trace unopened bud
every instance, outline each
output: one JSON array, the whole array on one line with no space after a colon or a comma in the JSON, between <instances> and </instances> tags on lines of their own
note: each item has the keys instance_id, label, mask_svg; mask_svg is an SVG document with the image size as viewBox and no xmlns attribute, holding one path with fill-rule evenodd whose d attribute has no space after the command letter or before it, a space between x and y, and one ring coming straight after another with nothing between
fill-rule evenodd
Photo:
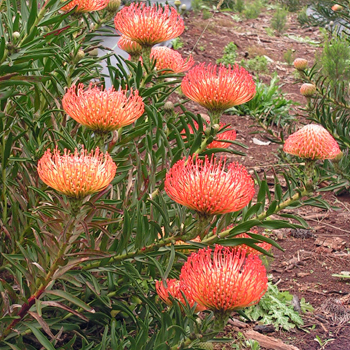
<instances>
[{"instance_id":1,"label":"unopened bud","mask_svg":"<svg viewBox=\"0 0 350 350\"><path fill-rule=\"evenodd\" d=\"M215 132L218 132L220 129L220 125L218 124L214 124L212 127Z\"/></svg>"},{"instance_id":2,"label":"unopened bud","mask_svg":"<svg viewBox=\"0 0 350 350\"><path fill-rule=\"evenodd\" d=\"M106 8L107 10L108 11L113 13L117 12L117 11L119 8L121 4L121 0L110 0Z\"/></svg>"},{"instance_id":3,"label":"unopened bud","mask_svg":"<svg viewBox=\"0 0 350 350\"><path fill-rule=\"evenodd\" d=\"M312 84L306 83L301 86L300 91L301 94L306 97L311 97L316 91L316 86Z\"/></svg>"},{"instance_id":4,"label":"unopened bud","mask_svg":"<svg viewBox=\"0 0 350 350\"><path fill-rule=\"evenodd\" d=\"M296 69L300 71L304 71L308 66L308 61L306 59L300 58L296 58L293 63L293 64Z\"/></svg>"},{"instance_id":5,"label":"unopened bud","mask_svg":"<svg viewBox=\"0 0 350 350\"><path fill-rule=\"evenodd\" d=\"M334 21L330 21L329 24L331 27L334 25Z\"/></svg>"},{"instance_id":6,"label":"unopened bud","mask_svg":"<svg viewBox=\"0 0 350 350\"><path fill-rule=\"evenodd\" d=\"M164 112L167 113L172 113L174 110L174 105L171 101L167 101L164 105Z\"/></svg>"},{"instance_id":7,"label":"unopened bud","mask_svg":"<svg viewBox=\"0 0 350 350\"><path fill-rule=\"evenodd\" d=\"M15 39L16 40L20 38L20 33L17 31L15 31L15 33L14 31L12 35L13 39Z\"/></svg>"},{"instance_id":8,"label":"unopened bud","mask_svg":"<svg viewBox=\"0 0 350 350\"><path fill-rule=\"evenodd\" d=\"M344 8L340 5L338 4L334 4L336 5L333 5L331 9L336 12L336 11L340 11Z\"/></svg>"},{"instance_id":9,"label":"unopened bud","mask_svg":"<svg viewBox=\"0 0 350 350\"><path fill-rule=\"evenodd\" d=\"M78 50L78 51L74 59L74 62L77 63L83 58L85 57L85 54L83 50Z\"/></svg>"},{"instance_id":10,"label":"unopened bud","mask_svg":"<svg viewBox=\"0 0 350 350\"><path fill-rule=\"evenodd\" d=\"M91 56L98 56L98 49L96 48L92 50L89 52L90 57Z\"/></svg>"},{"instance_id":11,"label":"unopened bud","mask_svg":"<svg viewBox=\"0 0 350 350\"><path fill-rule=\"evenodd\" d=\"M182 5L181 6L181 11L183 12L187 11L187 6L188 5L184 4Z\"/></svg>"},{"instance_id":12,"label":"unopened bud","mask_svg":"<svg viewBox=\"0 0 350 350\"><path fill-rule=\"evenodd\" d=\"M178 10L181 5L181 1L179 0L175 0L174 2L174 6L175 5Z\"/></svg>"},{"instance_id":13,"label":"unopened bud","mask_svg":"<svg viewBox=\"0 0 350 350\"><path fill-rule=\"evenodd\" d=\"M214 348L213 343L211 342L200 342L198 345L199 348L205 350L213 350Z\"/></svg>"}]
</instances>

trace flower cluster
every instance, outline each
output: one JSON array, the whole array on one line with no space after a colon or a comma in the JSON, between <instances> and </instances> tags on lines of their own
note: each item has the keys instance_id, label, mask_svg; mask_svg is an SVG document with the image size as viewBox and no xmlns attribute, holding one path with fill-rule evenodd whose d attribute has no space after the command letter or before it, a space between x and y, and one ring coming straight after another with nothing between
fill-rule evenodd
<instances>
[{"instance_id":1,"label":"flower cluster","mask_svg":"<svg viewBox=\"0 0 350 350\"><path fill-rule=\"evenodd\" d=\"M79 154L77 148L73 154L65 149L62 156L57 148L52 152L48 149L38 163L38 173L41 180L46 184L59 192L64 194L68 197L76 199L82 199L87 196L105 189L115 177L117 167L108 153L104 154L99 152L99 148L89 153L83 148Z\"/></svg>"},{"instance_id":2,"label":"flower cluster","mask_svg":"<svg viewBox=\"0 0 350 350\"><path fill-rule=\"evenodd\" d=\"M141 3L133 3L129 6L125 6L122 10L118 12L114 20L116 30L117 30L130 39L137 42L142 46L147 47L178 37L184 30L184 23L181 17L174 8L169 8L168 4L163 8L155 4L152 6L147 6Z\"/></svg>"},{"instance_id":3,"label":"flower cluster","mask_svg":"<svg viewBox=\"0 0 350 350\"><path fill-rule=\"evenodd\" d=\"M187 73L182 82L181 86L182 90L186 97L206 108L210 112L222 112L231 107L245 103L252 99L256 93L255 84L251 75L243 68L236 65L227 67L223 66L210 65L206 66L204 63L194 67Z\"/></svg>"},{"instance_id":4,"label":"flower cluster","mask_svg":"<svg viewBox=\"0 0 350 350\"><path fill-rule=\"evenodd\" d=\"M167 47L163 46L152 47L151 54L151 58L156 61L155 66L157 70L164 70L161 74L172 73L180 73L184 72L188 70L193 66L194 62L191 54L187 60L183 59L180 53Z\"/></svg>"},{"instance_id":5,"label":"flower cluster","mask_svg":"<svg viewBox=\"0 0 350 350\"><path fill-rule=\"evenodd\" d=\"M84 89L83 84L79 84L77 88L75 85L68 89L62 100L63 108L67 114L81 124L97 132L104 133L115 130L131 124L143 114L144 110L144 104L141 97L138 95L138 91L129 90L123 90L117 91L112 88L106 90L90 85L88 89Z\"/></svg>"},{"instance_id":6,"label":"flower cluster","mask_svg":"<svg viewBox=\"0 0 350 350\"><path fill-rule=\"evenodd\" d=\"M336 141L328 131L323 126L314 124L309 124L289 136L285 142L283 150L287 153L303 158L315 160L320 159L322 160L327 159L332 159L338 156L341 152L340 148Z\"/></svg>"},{"instance_id":7,"label":"flower cluster","mask_svg":"<svg viewBox=\"0 0 350 350\"><path fill-rule=\"evenodd\" d=\"M267 282L266 269L257 255L247 254L245 249L239 248L233 249L217 245L213 251L209 248L202 249L195 253L192 253L181 269L180 280L167 280L168 288L165 288L162 283L157 282L156 287L157 292L164 301L171 306L171 301L169 295L183 303L182 292L192 307L197 302L197 311L205 309L226 313L238 309L250 306L257 303L267 290Z\"/></svg>"},{"instance_id":8,"label":"flower cluster","mask_svg":"<svg viewBox=\"0 0 350 350\"><path fill-rule=\"evenodd\" d=\"M189 159L183 159L174 164L166 176L165 185L165 190L169 197L178 203L194 210L204 215L208 215L221 214L238 211L246 206L252 198L255 192L254 187L254 182L245 167L236 163L232 163L227 166L227 171L225 171L226 161L222 159L216 160L213 156L210 160L206 156L204 160L190 157Z\"/></svg>"}]
</instances>

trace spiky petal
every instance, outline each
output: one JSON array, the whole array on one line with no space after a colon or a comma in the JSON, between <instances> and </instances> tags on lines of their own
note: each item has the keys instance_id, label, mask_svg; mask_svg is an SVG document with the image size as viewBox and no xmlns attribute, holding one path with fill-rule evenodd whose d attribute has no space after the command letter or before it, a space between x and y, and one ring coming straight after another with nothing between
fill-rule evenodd
<instances>
[{"instance_id":1,"label":"spiky petal","mask_svg":"<svg viewBox=\"0 0 350 350\"><path fill-rule=\"evenodd\" d=\"M138 55L140 56L142 52L142 48L140 44L137 43L137 42L130 39L124 35L122 35L119 40L118 43L118 47L124 51L131 55Z\"/></svg>"},{"instance_id":2,"label":"spiky petal","mask_svg":"<svg viewBox=\"0 0 350 350\"><path fill-rule=\"evenodd\" d=\"M338 156L341 152L340 148L336 141L328 131L323 126L314 124L308 124L296 132L290 135L285 142L283 150L287 153L303 158L315 160L318 159L324 160L325 159L332 159Z\"/></svg>"},{"instance_id":3,"label":"spiky petal","mask_svg":"<svg viewBox=\"0 0 350 350\"><path fill-rule=\"evenodd\" d=\"M114 20L116 30L117 30L128 37L132 40L137 42L141 45L146 47L152 46L158 43L178 37L184 30L184 23L181 17L174 8L171 8L167 5L163 8L155 4L152 6L147 6L141 3L133 3L129 6L125 6L122 10L118 12Z\"/></svg>"},{"instance_id":4,"label":"spiky petal","mask_svg":"<svg viewBox=\"0 0 350 350\"><path fill-rule=\"evenodd\" d=\"M61 8L61 11L65 12L69 12L75 8L75 13L84 13L102 10L103 9L108 6L109 0L72 0L71 2Z\"/></svg>"},{"instance_id":5,"label":"spiky petal","mask_svg":"<svg viewBox=\"0 0 350 350\"><path fill-rule=\"evenodd\" d=\"M182 82L181 87L184 94L190 99L200 104L211 112L222 112L231 107L245 103L252 99L256 93L255 84L251 75L243 68L236 65L227 67L208 64L208 67L203 63L191 69L185 76Z\"/></svg>"},{"instance_id":6,"label":"spiky petal","mask_svg":"<svg viewBox=\"0 0 350 350\"><path fill-rule=\"evenodd\" d=\"M85 90L83 84L79 84L77 88L75 85L68 89L62 100L63 108L67 114L81 124L95 131L103 133L109 132L131 124L139 118L144 113L144 104L137 90L121 90L117 91L112 88L105 90L91 85Z\"/></svg>"},{"instance_id":7,"label":"spiky petal","mask_svg":"<svg viewBox=\"0 0 350 350\"><path fill-rule=\"evenodd\" d=\"M254 194L254 182L245 167L236 163L232 163L227 166L227 170L225 172L226 160L221 158L217 161L213 156L210 160L206 156L204 160L189 157L187 160L185 158L175 163L166 175L165 186L165 190L169 197L178 203L194 210L204 215L208 215L221 214L238 211L246 206L252 198Z\"/></svg>"},{"instance_id":8,"label":"spiky petal","mask_svg":"<svg viewBox=\"0 0 350 350\"><path fill-rule=\"evenodd\" d=\"M164 46L160 47L157 47L153 47L151 51L151 56L156 62L155 66L157 70L166 70L161 74L172 73L180 73L184 72L188 70L193 66L194 62L191 54L187 60L183 59L180 53L176 51Z\"/></svg>"},{"instance_id":9,"label":"spiky petal","mask_svg":"<svg viewBox=\"0 0 350 350\"><path fill-rule=\"evenodd\" d=\"M57 148L52 152L48 149L38 163L38 173L41 180L49 186L71 198L82 199L87 196L105 189L113 179L115 175L117 167L108 153L104 154L99 152L99 148L89 153L83 148L80 153L76 148L74 153L71 153L65 149L62 156Z\"/></svg>"},{"instance_id":10,"label":"spiky petal","mask_svg":"<svg viewBox=\"0 0 350 350\"><path fill-rule=\"evenodd\" d=\"M156 289L157 293L160 297L166 304L170 306L172 305L172 301L170 298L170 296L175 299L176 299L182 303L182 304L186 305L186 303L182 293L181 292L180 281L175 279L167 279L166 281L167 287L165 287L164 283L161 281L156 281ZM184 293L188 302L191 308L195 305L195 301L189 297ZM197 304L196 308L196 312L205 310L206 308L198 304Z\"/></svg>"},{"instance_id":11,"label":"spiky petal","mask_svg":"<svg viewBox=\"0 0 350 350\"><path fill-rule=\"evenodd\" d=\"M267 282L266 269L257 255L247 255L246 250L240 248L232 249L218 245L217 244L213 253L211 248L200 249L197 253L192 253L182 268L180 276L181 289L195 301L210 310L225 313L233 310L251 306L257 303L267 290Z\"/></svg>"}]
</instances>

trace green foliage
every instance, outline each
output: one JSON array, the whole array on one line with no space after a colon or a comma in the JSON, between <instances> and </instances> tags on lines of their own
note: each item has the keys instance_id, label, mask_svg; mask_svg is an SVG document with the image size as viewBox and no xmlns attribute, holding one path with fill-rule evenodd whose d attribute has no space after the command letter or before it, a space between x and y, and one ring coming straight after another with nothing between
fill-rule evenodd
<instances>
[{"instance_id":1,"label":"green foliage","mask_svg":"<svg viewBox=\"0 0 350 350\"><path fill-rule=\"evenodd\" d=\"M258 321L266 325L270 324L274 325L276 329L283 329L288 331L296 326L299 326L304 324L302 319L298 312L294 310L293 306L291 304L293 297L288 291L280 292L277 286L269 282L267 291L256 307L252 307L245 310L245 314L253 320ZM308 303L306 303L304 298L302 298L300 303L302 311L304 312L313 310L312 306Z\"/></svg>"},{"instance_id":2,"label":"green foliage","mask_svg":"<svg viewBox=\"0 0 350 350\"><path fill-rule=\"evenodd\" d=\"M174 50L177 50L183 47L184 43L182 39L179 37L175 38L174 40L172 40L171 44L172 42L172 46Z\"/></svg>"},{"instance_id":3,"label":"green foliage","mask_svg":"<svg viewBox=\"0 0 350 350\"><path fill-rule=\"evenodd\" d=\"M260 0L255 0L254 2L250 2L247 4L245 4L245 8L243 12L243 13L247 20L248 19L256 19L260 14L261 10L263 6Z\"/></svg>"},{"instance_id":4,"label":"green foliage","mask_svg":"<svg viewBox=\"0 0 350 350\"><path fill-rule=\"evenodd\" d=\"M222 58L216 60L218 61L216 61L219 65L220 63L226 66L230 65L234 65L236 60L237 54L237 46L232 42L231 42L225 46L224 50L224 54Z\"/></svg>"},{"instance_id":5,"label":"green foliage","mask_svg":"<svg viewBox=\"0 0 350 350\"><path fill-rule=\"evenodd\" d=\"M303 7L299 12L297 16L297 20L298 22L301 26L305 26L308 22L309 16L308 18L307 11L307 7Z\"/></svg>"},{"instance_id":6,"label":"green foliage","mask_svg":"<svg viewBox=\"0 0 350 350\"><path fill-rule=\"evenodd\" d=\"M283 33L286 27L287 15L287 10L283 8L278 8L274 14L271 20L271 28L273 29L280 34Z\"/></svg>"},{"instance_id":7,"label":"green foliage","mask_svg":"<svg viewBox=\"0 0 350 350\"><path fill-rule=\"evenodd\" d=\"M269 86L259 81L256 84L256 94L253 99L245 104L234 107L228 110L231 114L248 115L253 117L263 123L269 125L274 124L284 126L295 120L290 114L290 109L293 103L291 100L287 100L284 95L280 90L279 80L276 73L272 78Z\"/></svg>"},{"instance_id":8,"label":"green foliage","mask_svg":"<svg viewBox=\"0 0 350 350\"><path fill-rule=\"evenodd\" d=\"M284 59L287 64L291 66L291 64L292 66L295 59L295 51L292 49L288 49L283 55Z\"/></svg>"},{"instance_id":9,"label":"green foliage","mask_svg":"<svg viewBox=\"0 0 350 350\"><path fill-rule=\"evenodd\" d=\"M205 9L205 11L204 9L202 13L202 17L205 21L206 20L210 18L213 17L213 14L209 11Z\"/></svg>"},{"instance_id":10,"label":"green foliage","mask_svg":"<svg viewBox=\"0 0 350 350\"><path fill-rule=\"evenodd\" d=\"M245 8L245 4L244 0L236 0L235 9L237 11L240 13L242 13L243 12Z\"/></svg>"},{"instance_id":11,"label":"green foliage","mask_svg":"<svg viewBox=\"0 0 350 350\"><path fill-rule=\"evenodd\" d=\"M329 40L325 42L321 58L320 66L322 67L322 75L326 76L329 80L332 86L333 85L340 81L345 82L345 83L350 81L350 52L349 43L345 37L334 36Z\"/></svg>"},{"instance_id":12,"label":"green foliage","mask_svg":"<svg viewBox=\"0 0 350 350\"><path fill-rule=\"evenodd\" d=\"M296 12L300 9L301 5L301 1L299 0L281 0L281 4L288 9L288 11L292 12Z\"/></svg>"},{"instance_id":13,"label":"green foliage","mask_svg":"<svg viewBox=\"0 0 350 350\"><path fill-rule=\"evenodd\" d=\"M253 72L258 74L261 73L267 73L268 71L268 61L266 57L264 56L257 56L251 59L247 60L244 60L246 59L241 60L240 65L246 69L250 72Z\"/></svg>"}]
</instances>

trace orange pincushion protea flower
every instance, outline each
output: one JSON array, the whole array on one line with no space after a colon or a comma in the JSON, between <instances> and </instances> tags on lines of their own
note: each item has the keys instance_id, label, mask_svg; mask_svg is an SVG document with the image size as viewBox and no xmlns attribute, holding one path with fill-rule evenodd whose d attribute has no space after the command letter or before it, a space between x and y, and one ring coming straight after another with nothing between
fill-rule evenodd
<instances>
[{"instance_id":1,"label":"orange pincushion protea flower","mask_svg":"<svg viewBox=\"0 0 350 350\"><path fill-rule=\"evenodd\" d=\"M289 136L285 142L283 150L287 153L303 158L315 160L320 159L322 160L327 159L332 159L338 156L341 152L341 151L336 141L326 129L320 125L313 124L309 124Z\"/></svg>"},{"instance_id":2,"label":"orange pincushion protea flower","mask_svg":"<svg viewBox=\"0 0 350 350\"><path fill-rule=\"evenodd\" d=\"M142 49L141 45L137 43L137 42L130 39L124 35L122 35L119 40L118 43L118 47L124 51L131 55L141 55Z\"/></svg>"},{"instance_id":3,"label":"orange pincushion protea flower","mask_svg":"<svg viewBox=\"0 0 350 350\"><path fill-rule=\"evenodd\" d=\"M227 140L234 141L236 138L236 131L232 129L228 128L223 131L223 132L216 134L215 139L210 144L206 146L207 149L220 148L226 148L230 147L231 143L227 142L223 142L220 140ZM192 135L194 133L192 128L191 125L187 125ZM224 128L224 127L228 125L224 123L220 123L220 129ZM208 125L205 123L203 123L203 130L207 130L206 129ZM198 123L194 122L196 129L198 129ZM184 132L183 130L182 134L182 136Z\"/></svg>"},{"instance_id":4,"label":"orange pincushion protea flower","mask_svg":"<svg viewBox=\"0 0 350 350\"><path fill-rule=\"evenodd\" d=\"M255 255L248 255L246 250L240 248L232 249L218 245L216 246L212 257L212 248L201 249L196 253L192 253L182 268L180 276L181 289L194 301L212 311L227 312L237 309L248 307L257 303L265 293L267 289L267 281L266 270L259 257Z\"/></svg>"},{"instance_id":5,"label":"orange pincushion protea flower","mask_svg":"<svg viewBox=\"0 0 350 350\"><path fill-rule=\"evenodd\" d=\"M79 84L77 89L75 85L68 89L62 100L63 108L67 114L81 124L95 131L103 133L115 130L131 124L143 114L144 110L144 104L137 91L130 90L130 92L123 90L117 91L112 88L107 90L90 85L88 89L84 90L83 84Z\"/></svg>"},{"instance_id":6,"label":"orange pincushion protea flower","mask_svg":"<svg viewBox=\"0 0 350 350\"><path fill-rule=\"evenodd\" d=\"M52 154L49 148L38 162L38 173L40 178L44 183L69 197L76 199L82 199L89 195L100 191L106 188L114 178L116 171L116 165L108 153L104 154L100 152L98 148L90 153L83 149L80 154L76 148L73 154L65 149L63 155L60 155L60 151L56 148Z\"/></svg>"},{"instance_id":7,"label":"orange pincushion protea flower","mask_svg":"<svg viewBox=\"0 0 350 350\"><path fill-rule=\"evenodd\" d=\"M109 1L110 0L72 0L71 2L61 8L61 11L68 12L75 8L75 12L78 13L83 13L97 11L104 9L108 5Z\"/></svg>"},{"instance_id":8,"label":"orange pincushion protea flower","mask_svg":"<svg viewBox=\"0 0 350 350\"><path fill-rule=\"evenodd\" d=\"M209 160L206 156L204 160L189 158L189 160L183 159L174 164L174 165L166 175L165 186L165 190L169 197L178 203L205 215L221 214L238 211L246 206L252 198L255 192L254 187L254 182L244 166L234 163L228 165L228 170L225 171L226 160L221 159L217 160L213 157Z\"/></svg>"},{"instance_id":9,"label":"orange pincushion protea flower","mask_svg":"<svg viewBox=\"0 0 350 350\"><path fill-rule=\"evenodd\" d=\"M162 72L162 74L171 73L181 73L186 71L192 67L194 62L191 54L187 60L183 59L180 53L167 47L163 46L164 47L153 47L151 51L151 56L156 62L155 66L157 70L162 70L166 69L167 71Z\"/></svg>"},{"instance_id":10,"label":"orange pincushion protea flower","mask_svg":"<svg viewBox=\"0 0 350 350\"><path fill-rule=\"evenodd\" d=\"M133 3L129 6L125 6L122 10L118 12L114 20L116 30L117 30L132 40L137 42L142 46L148 47L164 41L178 37L184 30L184 23L181 17L174 8L170 9L168 5L163 8L154 4L153 6L149 6L139 3Z\"/></svg>"},{"instance_id":11,"label":"orange pincushion protea flower","mask_svg":"<svg viewBox=\"0 0 350 350\"><path fill-rule=\"evenodd\" d=\"M185 76L182 82L181 87L184 94L190 99L200 104L211 112L221 112L233 106L242 104L251 100L254 96L256 91L255 84L251 75L243 68L236 65L227 67L208 64L206 67L204 63L193 67Z\"/></svg>"},{"instance_id":12,"label":"orange pincushion protea flower","mask_svg":"<svg viewBox=\"0 0 350 350\"><path fill-rule=\"evenodd\" d=\"M167 285L167 289L164 285L162 281L156 281L156 289L157 293L160 297L168 306L172 306L172 302L169 297L170 296L175 299L179 300L182 304L186 305L185 299L184 298L181 292L180 283L180 281L175 279L167 279L166 283ZM195 303L196 302L185 294L188 302L191 307L193 307ZM205 310L206 308L198 304L197 304L195 312L196 311L197 312Z\"/></svg>"}]
</instances>

